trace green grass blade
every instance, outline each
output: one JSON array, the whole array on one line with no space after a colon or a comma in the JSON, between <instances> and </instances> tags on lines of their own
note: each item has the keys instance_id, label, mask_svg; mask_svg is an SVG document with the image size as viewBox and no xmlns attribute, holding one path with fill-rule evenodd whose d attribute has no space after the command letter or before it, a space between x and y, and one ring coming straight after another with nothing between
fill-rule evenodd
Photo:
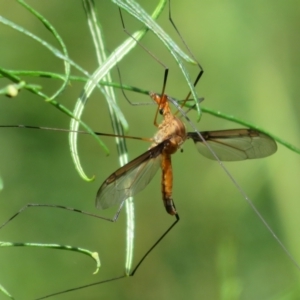
<instances>
[{"instance_id":1,"label":"green grass blade","mask_svg":"<svg viewBox=\"0 0 300 300\"><path fill-rule=\"evenodd\" d=\"M17 0L18 2L30 12L38 19L42 22L42 23L49 31L54 37L60 45L63 51L64 56L69 57L68 54L67 48L65 44L57 31L48 20L44 17L38 12L22 0ZM71 70L69 62L66 60L64 60L65 72L65 77L62 85L53 95L48 98L53 99L54 99L60 95L65 89L67 86L69 82L70 72Z\"/></svg>"},{"instance_id":2,"label":"green grass blade","mask_svg":"<svg viewBox=\"0 0 300 300\"><path fill-rule=\"evenodd\" d=\"M64 250L68 251L77 252L88 256L93 259L96 263L96 269L94 273L93 274L99 273L98 272L101 265L98 253L97 252L93 252L89 250L83 248L66 245L56 244L50 244L34 243L30 243L6 242L0 241L0 247L29 247L48 248L58 250Z\"/></svg>"}]
</instances>

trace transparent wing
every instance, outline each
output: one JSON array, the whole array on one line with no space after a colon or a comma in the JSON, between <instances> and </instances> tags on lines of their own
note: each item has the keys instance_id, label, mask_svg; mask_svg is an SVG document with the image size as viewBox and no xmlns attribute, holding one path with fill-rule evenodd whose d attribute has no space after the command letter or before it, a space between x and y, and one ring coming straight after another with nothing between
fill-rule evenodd
<instances>
[{"instance_id":1,"label":"transparent wing","mask_svg":"<svg viewBox=\"0 0 300 300\"><path fill-rule=\"evenodd\" d=\"M105 209L118 204L119 205L128 198L135 195L146 187L152 179L160 166L161 160L161 153L164 147L164 142L150 149L146 152L122 167L109 176L100 187L97 193L96 200L96 207L100 209Z\"/></svg>"},{"instance_id":2,"label":"transparent wing","mask_svg":"<svg viewBox=\"0 0 300 300\"><path fill-rule=\"evenodd\" d=\"M235 129L231 130L211 131L203 132L200 133L221 161L236 161L250 159L262 158L271 155L277 151L277 144L271 137L256 130L248 129ZM192 138L197 147L198 151L207 158L215 160L215 158L209 149L205 145L196 132L188 132L188 138Z\"/></svg>"}]
</instances>

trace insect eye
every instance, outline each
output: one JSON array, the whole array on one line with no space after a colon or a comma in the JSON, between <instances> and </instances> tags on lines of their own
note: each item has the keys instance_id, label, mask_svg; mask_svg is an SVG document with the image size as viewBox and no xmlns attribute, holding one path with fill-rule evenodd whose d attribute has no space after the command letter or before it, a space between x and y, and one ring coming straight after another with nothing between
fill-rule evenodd
<instances>
[{"instance_id":1,"label":"insect eye","mask_svg":"<svg viewBox=\"0 0 300 300\"><path fill-rule=\"evenodd\" d=\"M161 107L161 109L159 109L159 112L162 116L164 111Z\"/></svg>"}]
</instances>

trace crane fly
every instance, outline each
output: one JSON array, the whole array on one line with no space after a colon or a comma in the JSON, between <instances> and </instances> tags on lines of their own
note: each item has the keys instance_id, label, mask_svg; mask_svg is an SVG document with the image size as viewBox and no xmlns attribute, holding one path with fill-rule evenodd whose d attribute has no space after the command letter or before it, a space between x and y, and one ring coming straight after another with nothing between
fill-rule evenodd
<instances>
[{"instance_id":1,"label":"crane fly","mask_svg":"<svg viewBox=\"0 0 300 300\"><path fill-rule=\"evenodd\" d=\"M170 97L165 94L161 96L151 91L150 96L158 105L157 109L164 119L158 125L156 121L157 113L154 124L159 129L153 138L145 138L129 136L122 136L96 132L94 133L101 136L120 137L148 141L152 143L148 150L139 156L115 171L104 181L98 190L96 197L96 207L99 209L106 209L116 205L122 206L123 202L128 198L134 196L144 189L150 182L160 167L162 170L162 195L163 203L167 212L178 217L172 197L172 189L173 175L171 157L183 144L188 139L192 139L197 148L198 152L207 158L215 160L228 161L239 161L249 159L255 159L267 157L275 153L277 149L277 144L271 137L257 130L251 129L236 129L196 132L187 132L186 127L182 120L172 113L169 103ZM70 131L68 130L54 128L18 125L0 125L0 127L17 127L35 129L42 129L60 131Z\"/></svg>"},{"instance_id":2,"label":"crane fly","mask_svg":"<svg viewBox=\"0 0 300 300\"><path fill-rule=\"evenodd\" d=\"M166 235L179 220L179 216L175 207L172 196L173 180L172 162L170 157L179 150L187 139L192 139L196 146L200 154L210 159L225 161L237 161L249 159L263 158L271 155L276 152L277 146L275 142L272 138L265 134L253 129L238 129L196 132L187 132L185 125L182 120L172 113L169 104L170 97L164 93L167 74L167 70L165 70L165 75L163 89L160 94L150 92L150 96L158 105L154 123L158 129L154 137L149 139L100 133L95 133L104 136L113 136L138 139L151 142L150 148L145 152L111 174L102 184L98 190L96 197L96 207L100 209L106 209L115 205L120 207L115 218L109 219L88 213L84 212L83 213L106 220L114 221L118 218L119 212L125 200L128 198L136 195L146 187L161 167L162 173L161 186L163 203L167 213L176 218L173 223L143 256L139 261L129 276L133 276L137 269L152 250ZM115 278L49 295L45 297L57 295L101 283L125 277L126 275ZM83 212L69 207L38 204L30 206L44 206L61 208L78 212ZM157 125L157 111L164 117L161 123ZM199 63L200 72L194 84L195 85L203 74L203 70ZM8 222L14 218L30 205L21 210L7 221ZM179 33L169 14L169 18L177 32ZM46 129L40 127L23 126L30 128L37 128ZM0 126L3 127L18 127L16 126Z\"/></svg>"},{"instance_id":3,"label":"crane fly","mask_svg":"<svg viewBox=\"0 0 300 300\"><path fill-rule=\"evenodd\" d=\"M152 144L148 150L113 173L105 180L98 190L96 200L96 208L105 209L115 205L120 205L128 198L134 196L146 187L154 176L160 166L162 170L162 198L166 211L171 215L177 215L172 196L172 186L173 176L171 159L171 155L177 151L187 139L192 139L196 145L199 152L204 156L211 159L216 159L215 154L221 161L241 161L239 160L262 158L271 155L276 152L277 148L276 142L268 136L256 130L250 129L238 129L214 131L196 132L186 132L185 124L171 112L167 95L160 96L155 93L150 93L151 98L158 104L158 110L163 117L163 121L158 125L158 131L151 140ZM209 144L210 150L205 144Z\"/></svg>"}]
</instances>

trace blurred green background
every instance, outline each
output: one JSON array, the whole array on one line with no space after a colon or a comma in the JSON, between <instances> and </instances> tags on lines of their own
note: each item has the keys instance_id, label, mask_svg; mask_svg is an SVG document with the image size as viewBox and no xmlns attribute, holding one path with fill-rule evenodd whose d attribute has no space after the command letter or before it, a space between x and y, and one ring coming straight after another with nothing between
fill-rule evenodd
<instances>
[{"instance_id":1,"label":"blurred green background","mask_svg":"<svg viewBox=\"0 0 300 300\"><path fill-rule=\"evenodd\" d=\"M173 156L174 180L174 199L181 221L150 255L133 277L58 296L53 299L300 299L299 285L300 273L246 203L219 165L200 156L191 142L184 144L184 152ZM299 101L300 53L299 25L300 7L298 1L198 1L172 1L173 17L185 40L206 71L197 88L199 95L205 97L205 106L237 116L264 128L300 147ZM98 275L92 275L94 264L86 256L66 251L32 248L5 248L0 251L0 283L18 299L32 299L43 295L120 275L124 273L125 241L125 217L123 211L117 223L113 224L78 214L52 209L34 208L25 212L0 232L2 241L58 243L84 247L99 252L102 266ZM0 170L5 188L0 192L0 224L28 202L66 205L112 217L116 208L103 212L95 211L94 200L98 186L119 166L113 139L105 139L112 152L108 158L92 137L86 136L80 137L80 153L87 175L97 175L93 183L82 182L74 169L69 152L67 134L19 129L0 129ZM225 164L291 253L300 263L300 200L300 156L279 145L277 154L265 159ZM67 44L71 58L90 72L94 71L97 64L81 1L27 1L53 24ZM9 69L63 72L63 64L44 48L32 40L1 24L0 31L0 54L1 66ZM159 173L146 189L136 197L136 239L135 260L136 262L174 220L163 209ZM70 120L60 112L29 92L22 91L16 99L1 97L0 124L23 124L67 128ZM123 83L159 92L162 86L163 68L138 46L120 65ZM142 43L171 69L166 93L182 100L188 92L188 88L176 64L155 36L149 33ZM120 105L130 125L129 135L151 137L155 131L153 121L155 108L151 106L131 107L118 90ZM127 38L122 28L117 8L109 1L95 1L106 38L108 52L112 50ZM14 1L0 0L1 14L58 47L53 38L41 23ZM104 98L100 93L93 93L83 118L95 131L112 132ZM204 115L197 127L201 130L210 130L241 127L227 121ZM58 100L71 110L84 84L73 82ZM59 86L59 82L47 79L24 78L30 82L43 85L44 92L52 93ZM130 159L148 149L148 144L138 141L128 141ZM158 22L178 42L178 37L169 22L167 8ZM142 27L131 16L125 15L126 26L131 33ZM128 92L127 96L134 102L148 102L148 97ZM156 4L145 0L139 2L151 13ZM196 123L196 113L190 113L191 119ZM192 76L196 76L198 69L191 68ZM1 87L9 82L1 79ZM120 81L115 72L114 81Z\"/></svg>"}]
</instances>

